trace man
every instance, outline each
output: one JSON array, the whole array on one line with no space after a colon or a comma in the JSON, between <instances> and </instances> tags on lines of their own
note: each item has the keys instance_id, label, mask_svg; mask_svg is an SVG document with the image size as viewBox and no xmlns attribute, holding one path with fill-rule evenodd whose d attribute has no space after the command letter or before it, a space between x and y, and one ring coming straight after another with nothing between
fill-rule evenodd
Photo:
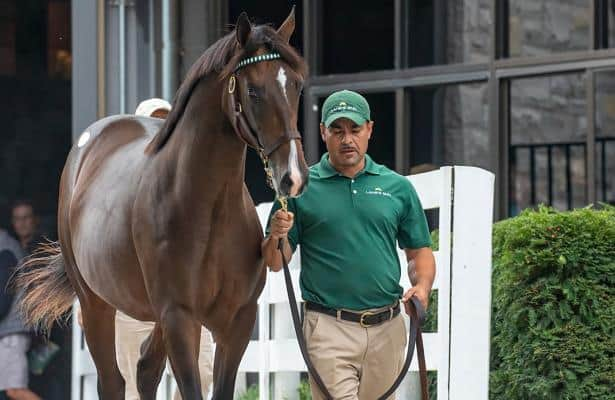
<instances>
[{"instance_id":1,"label":"man","mask_svg":"<svg viewBox=\"0 0 615 400\"><path fill-rule=\"evenodd\" d=\"M120 371L125 380L125 400L139 400L137 386L137 363L140 356L140 346L150 333L154 326L153 322L138 321L118 311L115 320L115 331L116 355ZM211 333L203 327L201 333L199 359L199 370L201 378L202 397L206 398L212 381L213 369L213 347ZM167 117L172 105L163 99L154 98L141 102L137 108L135 115L149 116L163 119ZM181 396L178 389L174 395L174 400L180 400Z\"/></svg>"},{"instance_id":2,"label":"man","mask_svg":"<svg viewBox=\"0 0 615 400\"><path fill-rule=\"evenodd\" d=\"M18 262L22 257L22 251L18 242L8 235L6 231L0 229L0 364L2 368L0 375L0 392L5 391L10 400L41 400L38 396L28 388L28 363L26 354L30 344L29 330L24 325L19 315L16 296L7 286L14 269Z\"/></svg>"},{"instance_id":3,"label":"man","mask_svg":"<svg viewBox=\"0 0 615 400\"><path fill-rule=\"evenodd\" d=\"M399 297L408 311L408 300L415 295L426 309L435 274L435 264L425 214L415 191L407 179L376 163L366 154L374 123L371 119L368 102L358 93L345 90L330 95L323 104L320 131L328 151L310 170L309 188L302 197L288 200L288 212L281 211L277 202L271 213L267 236L262 245L264 260L274 272L280 270L282 262L277 246L282 239L286 259L290 259L297 245L301 244L301 288L306 310L303 329L310 358L334 399L375 400L390 387L399 373L404 360L404 350L407 338L403 319L400 315ZM405 293L399 285L400 269L395 243L405 250L408 261L408 271L414 286ZM324 399L314 381L310 379L313 399Z\"/></svg>"}]
</instances>

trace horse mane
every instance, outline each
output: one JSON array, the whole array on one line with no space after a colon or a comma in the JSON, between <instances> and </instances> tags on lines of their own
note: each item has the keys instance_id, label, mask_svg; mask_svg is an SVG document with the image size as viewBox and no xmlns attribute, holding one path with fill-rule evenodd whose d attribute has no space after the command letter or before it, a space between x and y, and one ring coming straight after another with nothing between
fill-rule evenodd
<instances>
[{"instance_id":1,"label":"horse mane","mask_svg":"<svg viewBox=\"0 0 615 400\"><path fill-rule=\"evenodd\" d=\"M156 153L162 149L168 141L185 111L188 102L195 88L201 79L212 74L217 74L220 80L228 79L242 59L252 56L259 48L265 47L268 52L278 52L286 63L305 79L307 75L307 65L301 56L269 25L259 25L253 27L246 43L242 49L236 39L236 30L233 30L210 46L191 67L176 94L172 104L172 108L163 125L147 147L147 152Z\"/></svg>"}]
</instances>

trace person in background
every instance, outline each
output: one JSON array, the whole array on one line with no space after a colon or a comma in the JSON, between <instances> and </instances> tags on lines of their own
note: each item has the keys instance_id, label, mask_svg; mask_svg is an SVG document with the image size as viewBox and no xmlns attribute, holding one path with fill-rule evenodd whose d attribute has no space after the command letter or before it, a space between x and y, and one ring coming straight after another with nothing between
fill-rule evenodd
<instances>
[{"instance_id":1,"label":"person in background","mask_svg":"<svg viewBox=\"0 0 615 400\"><path fill-rule=\"evenodd\" d=\"M17 296L10 290L9 281L15 267L23 254L21 247L5 230L0 229L0 399L4 390L9 399L16 400L40 400L40 397L28 388L28 366L27 353L30 343L29 331L22 322L17 308Z\"/></svg>"},{"instance_id":2,"label":"person in background","mask_svg":"<svg viewBox=\"0 0 615 400\"><path fill-rule=\"evenodd\" d=\"M125 380L125 400L139 400L137 386L137 363L140 356L140 346L150 333L154 326L154 322L140 321L132 318L117 310L115 321L115 333L116 355L120 371ZM213 340L210 332L203 327L201 333L199 359L199 367L203 397L206 398L213 379ZM137 108L135 115L146 116L165 119L172 107L167 101L155 98L141 102ZM182 399L177 389L174 395L175 400Z\"/></svg>"},{"instance_id":3,"label":"person in background","mask_svg":"<svg viewBox=\"0 0 615 400\"><path fill-rule=\"evenodd\" d=\"M26 253L28 255L32 254L37 244L41 243L41 236L38 231L39 219L35 212L32 202L28 200L18 200L13 204L12 211L12 222L14 231L21 246Z\"/></svg>"},{"instance_id":4,"label":"person in background","mask_svg":"<svg viewBox=\"0 0 615 400\"><path fill-rule=\"evenodd\" d=\"M116 311L115 324L115 337L116 355L119 369L125 381L125 400L139 400L137 385L137 365L140 355L140 346L154 328L154 322L137 320L130 317L120 311ZM199 358L199 370L201 378L202 395L206 399L213 379L213 340L210 332L203 326L201 334ZM135 115L165 119L172 106L165 100L157 98L151 98L140 103L136 110ZM77 321L82 327L81 309L77 308ZM181 400L181 394L177 388L173 396L174 400Z\"/></svg>"},{"instance_id":5,"label":"person in background","mask_svg":"<svg viewBox=\"0 0 615 400\"><path fill-rule=\"evenodd\" d=\"M28 357L30 377L30 386L33 391L39 394L46 400L63 400L70 394L70 373L71 339L70 330L55 322L50 332L32 334L32 342ZM39 217L32 202L26 199L14 201L11 212L13 229L25 256L29 256L34 253L38 245L45 241L43 234L39 230Z\"/></svg>"}]
</instances>

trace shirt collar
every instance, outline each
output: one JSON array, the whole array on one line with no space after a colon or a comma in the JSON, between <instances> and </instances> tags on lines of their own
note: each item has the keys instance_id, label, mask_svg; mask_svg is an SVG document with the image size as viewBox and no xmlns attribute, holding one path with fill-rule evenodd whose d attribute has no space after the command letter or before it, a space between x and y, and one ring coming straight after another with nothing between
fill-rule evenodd
<instances>
[{"instance_id":1,"label":"shirt collar","mask_svg":"<svg viewBox=\"0 0 615 400\"><path fill-rule=\"evenodd\" d=\"M333 168L329 161L329 157L328 153L324 153L319 163L318 170L319 176L324 179L340 175L338 171ZM363 170L356 175L359 176L366 173L373 175L380 175L380 169L378 164L374 162L368 154L365 154L365 165Z\"/></svg>"}]
</instances>

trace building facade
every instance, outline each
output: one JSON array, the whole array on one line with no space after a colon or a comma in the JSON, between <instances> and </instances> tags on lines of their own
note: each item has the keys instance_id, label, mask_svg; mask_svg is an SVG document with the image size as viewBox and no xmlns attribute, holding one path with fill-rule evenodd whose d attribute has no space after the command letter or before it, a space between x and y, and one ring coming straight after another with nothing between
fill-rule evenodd
<instances>
[{"instance_id":1,"label":"building facade","mask_svg":"<svg viewBox=\"0 0 615 400\"><path fill-rule=\"evenodd\" d=\"M292 43L303 53L311 69L302 100L301 125L308 162L316 162L324 149L318 133L320 106L329 92L346 87L364 93L373 107L376 134L369 151L379 161L403 174L449 164L480 166L496 173L498 180L496 215L501 218L518 213L521 209L543 203L563 210L596 202L615 202L614 164L615 84L615 16L613 0L512 0L408 1L400 0L372 1L272 0L268 1L228 0L192 1L165 0L119 1L73 3L74 29L88 31L75 36L75 80L86 74L87 85L74 85L73 99L83 98L92 108L87 115L74 111L73 133L77 135L94 117L121 112L132 112L140 99L157 95L171 100L175 89L192 62L235 21L240 12L246 10L255 22L280 24L294 3L297 7L297 29ZM248 159L247 180L256 202L272 199L272 194L265 189L257 158L252 155ZM83 107L83 101L74 101L73 107Z\"/></svg>"}]
</instances>

